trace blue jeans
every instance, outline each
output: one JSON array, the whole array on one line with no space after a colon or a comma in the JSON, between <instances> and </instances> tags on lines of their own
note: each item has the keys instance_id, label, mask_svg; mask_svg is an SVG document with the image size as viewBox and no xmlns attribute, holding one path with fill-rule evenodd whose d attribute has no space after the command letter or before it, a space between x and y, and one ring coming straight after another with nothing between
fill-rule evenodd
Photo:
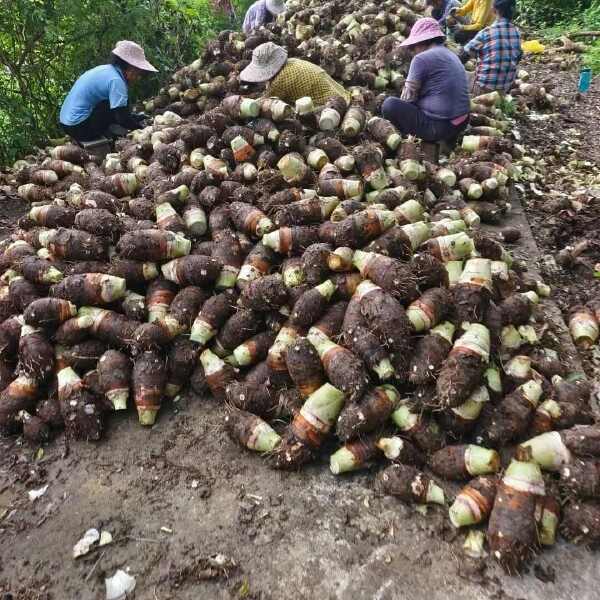
<instances>
[{"instance_id":1,"label":"blue jeans","mask_svg":"<svg viewBox=\"0 0 600 600\"><path fill-rule=\"evenodd\" d=\"M450 120L444 120L434 119L428 116L415 105L395 97L387 97L383 104L382 110L383 117L392 122L403 135L413 135L427 142L453 141L467 126L470 119L466 119L460 126L453 125Z\"/></svg>"}]
</instances>

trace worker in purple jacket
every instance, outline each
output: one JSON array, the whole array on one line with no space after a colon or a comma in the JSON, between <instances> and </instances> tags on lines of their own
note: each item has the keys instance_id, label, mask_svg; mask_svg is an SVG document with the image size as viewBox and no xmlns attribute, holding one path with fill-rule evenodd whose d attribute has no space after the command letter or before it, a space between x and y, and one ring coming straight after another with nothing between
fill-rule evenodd
<instances>
[{"instance_id":1,"label":"worker in purple jacket","mask_svg":"<svg viewBox=\"0 0 600 600\"><path fill-rule=\"evenodd\" d=\"M273 21L281 13L285 12L286 8L284 0L257 0L248 10L245 16L242 28L244 33L248 35L254 30Z\"/></svg>"},{"instance_id":2,"label":"worker in purple jacket","mask_svg":"<svg viewBox=\"0 0 600 600\"><path fill-rule=\"evenodd\" d=\"M470 112L470 105L467 74L459 58L444 45L445 36L436 20L432 18L422 18L415 23L408 38L401 44L412 49L414 55L401 97L388 97L384 102L382 108L383 116L394 124L402 134L415 136L426 142L453 142L468 125Z\"/></svg>"}]
</instances>

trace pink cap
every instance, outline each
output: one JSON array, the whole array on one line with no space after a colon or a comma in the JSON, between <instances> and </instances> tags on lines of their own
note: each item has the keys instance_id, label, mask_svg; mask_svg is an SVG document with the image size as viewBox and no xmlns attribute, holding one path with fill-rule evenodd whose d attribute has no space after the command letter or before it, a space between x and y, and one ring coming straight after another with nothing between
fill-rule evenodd
<instances>
[{"instance_id":1,"label":"pink cap","mask_svg":"<svg viewBox=\"0 0 600 600\"><path fill-rule=\"evenodd\" d=\"M409 37L400 46L410 46L414 45L438 38L446 38L438 22L432 18L428 17L419 19L412 28Z\"/></svg>"}]
</instances>

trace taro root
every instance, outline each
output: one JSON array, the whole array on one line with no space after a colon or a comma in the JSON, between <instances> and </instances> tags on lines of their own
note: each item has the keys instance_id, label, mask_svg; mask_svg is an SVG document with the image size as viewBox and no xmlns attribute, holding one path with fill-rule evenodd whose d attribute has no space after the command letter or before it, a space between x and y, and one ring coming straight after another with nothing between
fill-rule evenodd
<instances>
[{"instance_id":1,"label":"taro root","mask_svg":"<svg viewBox=\"0 0 600 600\"><path fill-rule=\"evenodd\" d=\"M193 286L187 286L179 291L174 297L169 306L166 314L157 318L157 324L168 332L169 337L173 338L178 335L189 332L192 324L198 315L203 305L208 300L208 292Z\"/></svg>"},{"instance_id":2,"label":"taro root","mask_svg":"<svg viewBox=\"0 0 600 600\"><path fill-rule=\"evenodd\" d=\"M221 264L217 259L199 255L190 255L175 259L161 266L161 270L165 278L181 286L187 286L189 285L202 287L207 286L216 281L221 271Z\"/></svg>"},{"instance_id":3,"label":"taro root","mask_svg":"<svg viewBox=\"0 0 600 600\"><path fill-rule=\"evenodd\" d=\"M330 384L325 383L308 397L290 425L290 431L296 439L310 448L316 449L321 445L333 426L338 415L343 405L344 397L342 392ZM287 451L282 443L279 453Z\"/></svg>"},{"instance_id":4,"label":"taro root","mask_svg":"<svg viewBox=\"0 0 600 600\"><path fill-rule=\"evenodd\" d=\"M483 321L489 302L492 290L491 261L484 258L475 258L467 261L458 282L453 288L454 304L458 322L479 323Z\"/></svg>"},{"instance_id":5,"label":"taro root","mask_svg":"<svg viewBox=\"0 0 600 600\"><path fill-rule=\"evenodd\" d=\"M477 440L492 447L501 447L524 434L527 430L535 409L543 392L541 386L538 382L531 380L518 387L515 391L505 397L495 406L484 412L478 424L477 433Z\"/></svg>"},{"instance_id":6,"label":"taro root","mask_svg":"<svg viewBox=\"0 0 600 600\"><path fill-rule=\"evenodd\" d=\"M140 262L133 260L126 259L118 257L114 257L111 262L108 270L108 274L117 277L125 279L127 287L133 287L145 285L149 281L158 277L159 272L156 264L152 262ZM96 271L90 270L86 272L94 272Z\"/></svg>"},{"instance_id":7,"label":"taro root","mask_svg":"<svg viewBox=\"0 0 600 600\"><path fill-rule=\"evenodd\" d=\"M398 464L393 464L381 472L377 479L377 487L381 493L394 496L408 503L415 503L422 504L426 503L445 504L444 492L435 482L426 475L410 465Z\"/></svg>"},{"instance_id":8,"label":"taro root","mask_svg":"<svg viewBox=\"0 0 600 600\"><path fill-rule=\"evenodd\" d=\"M75 305L100 305L109 304L120 299L125 295L126 285L125 279L104 274L98 273L90 273L79 275L72 275L65 278L51 288L51 292L54 297L72 301Z\"/></svg>"},{"instance_id":9,"label":"taro root","mask_svg":"<svg viewBox=\"0 0 600 600\"><path fill-rule=\"evenodd\" d=\"M375 284L388 292L401 301L412 299L417 295L416 290L416 279L413 275L412 270L405 264L396 259L379 254L355 250L353 258L353 264L365 279L369 279Z\"/></svg>"},{"instance_id":10,"label":"taro root","mask_svg":"<svg viewBox=\"0 0 600 600\"><path fill-rule=\"evenodd\" d=\"M489 359L490 345L489 332L485 326L473 324L455 343L448 357L444 362L437 380L437 394L441 407L456 407L463 403L467 398L480 384L485 367Z\"/></svg>"},{"instance_id":11,"label":"taro root","mask_svg":"<svg viewBox=\"0 0 600 600\"><path fill-rule=\"evenodd\" d=\"M437 451L430 459L429 463L433 472L446 479L455 480L461 480L497 472L500 468L500 456L496 451L471 444L467 445L447 446Z\"/></svg>"},{"instance_id":12,"label":"taro root","mask_svg":"<svg viewBox=\"0 0 600 600\"><path fill-rule=\"evenodd\" d=\"M391 362L390 357L376 335L366 326L366 322L362 314L359 298L355 297L350 302L344 316L343 329L344 341L348 348L361 358L369 369L377 375L380 380L386 380L394 376L394 368Z\"/></svg>"},{"instance_id":13,"label":"taro root","mask_svg":"<svg viewBox=\"0 0 600 600\"><path fill-rule=\"evenodd\" d=\"M64 423L67 436L75 439L90 440L100 440L103 428L102 416L93 394L85 386L81 378L69 367L65 367L57 373L58 385L58 397L61 413Z\"/></svg>"},{"instance_id":14,"label":"taro root","mask_svg":"<svg viewBox=\"0 0 600 600\"><path fill-rule=\"evenodd\" d=\"M225 356L246 340L259 332L265 325L260 313L247 309L242 309L233 314L222 326L219 333L216 338L215 345L213 349L219 356Z\"/></svg>"},{"instance_id":15,"label":"taro root","mask_svg":"<svg viewBox=\"0 0 600 600\"><path fill-rule=\"evenodd\" d=\"M128 318L114 311L92 307L81 307L79 311L79 316L90 316L93 320L93 324L91 328L92 335L112 346L119 348L127 347L133 340L134 331L140 323L128 319Z\"/></svg>"},{"instance_id":16,"label":"taro root","mask_svg":"<svg viewBox=\"0 0 600 600\"><path fill-rule=\"evenodd\" d=\"M286 288L280 275L269 275L255 280L251 282L244 288L240 297L240 302L244 307L259 311L266 311L283 306L287 302L288 293Z\"/></svg>"},{"instance_id":17,"label":"taro root","mask_svg":"<svg viewBox=\"0 0 600 600\"><path fill-rule=\"evenodd\" d=\"M394 410L399 399L399 392L392 385L384 385L375 388L366 393L362 399L355 403L346 404L339 416L336 428L336 433L340 440L345 441L352 439L362 434L371 432L376 430L385 424Z\"/></svg>"},{"instance_id":18,"label":"taro root","mask_svg":"<svg viewBox=\"0 0 600 600\"><path fill-rule=\"evenodd\" d=\"M146 261L154 262L177 258L189 254L191 247L191 242L185 238L174 233L166 231L154 230L142 230L124 234L120 239L117 245L117 251L124 258L145 262Z\"/></svg>"},{"instance_id":19,"label":"taro root","mask_svg":"<svg viewBox=\"0 0 600 600\"><path fill-rule=\"evenodd\" d=\"M444 434L435 421L428 418L425 414L421 414L417 411L407 402L402 402L392 414L392 420L398 428L414 442L424 453L431 453L437 451L445 445Z\"/></svg>"},{"instance_id":20,"label":"taro root","mask_svg":"<svg viewBox=\"0 0 600 600\"><path fill-rule=\"evenodd\" d=\"M49 205L39 206L32 208L29 213L29 217L38 225L50 228L64 227L68 228L74 225L77 212L71 208L50 204Z\"/></svg>"},{"instance_id":21,"label":"taro root","mask_svg":"<svg viewBox=\"0 0 600 600\"><path fill-rule=\"evenodd\" d=\"M600 542L600 502L574 500L567 504L563 511L563 517L560 528L561 534L569 541L580 544L595 546Z\"/></svg>"},{"instance_id":22,"label":"taro root","mask_svg":"<svg viewBox=\"0 0 600 600\"><path fill-rule=\"evenodd\" d=\"M219 329L229 316L233 313L236 299L236 294L231 291L225 291L220 294L213 296L206 301L192 325L190 339L196 343L205 344L216 335Z\"/></svg>"},{"instance_id":23,"label":"taro root","mask_svg":"<svg viewBox=\"0 0 600 600\"><path fill-rule=\"evenodd\" d=\"M382 437L377 441L377 445L387 459L394 463L398 463L412 465L419 467L425 465L425 459L421 451L417 448L409 441L398 436L391 437Z\"/></svg>"},{"instance_id":24,"label":"taro root","mask_svg":"<svg viewBox=\"0 0 600 600\"><path fill-rule=\"evenodd\" d=\"M273 267L275 260L275 253L259 241L248 254L237 276L236 284L241 290L247 284L255 279L267 275Z\"/></svg>"},{"instance_id":25,"label":"taro root","mask_svg":"<svg viewBox=\"0 0 600 600\"><path fill-rule=\"evenodd\" d=\"M360 359L347 349L331 341L319 332L311 330L308 335L308 339L318 352L329 381L337 388L347 395L349 400L357 400L364 394L368 381L368 377Z\"/></svg>"},{"instance_id":26,"label":"taro root","mask_svg":"<svg viewBox=\"0 0 600 600\"><path fill-rule=\"evenodd\" d=\"M31 411L33 408L39 392L39 384L35 378L25 375L20 375L15 379L0 393L0 432L9 435L15 433L19 425L19 411L24 410Z\"/></svg>"},{"instance_id":27,"label":"taro root","mask_svg":"<svg viewBox=\"0 0 600 600\"><path fill-rule=\"evenodd\" d=\"M114 350L107 350L99 359L97 365L97 370L99 379L99 383L108 401L111 403L115 410L126 410L130 391L132 367L129 358L121 352Z\"/></svg>"},{"instance_id":28,"label":"taro root","mask_svg":"<svg viewBox=\"0 0 600 600\"><path fill-rule=\"evenodd\" d=\"M23 316L25 323L33 327L55 327L77 315L77 308L71 301L55 298L41 298L30 303L24 311Z\"/></svg>"},{"instance_id":29,"label":"taro root","mask_svg":"<svg viewBox=\"0 0 600 600\"><path fill-rule=\"evenodd\" d=\"M285 361L287 369L292 380L297 387L301 396L307 398L320 387L325 383L325 377L321 360L318 353L312 343L306 338L298 338L288 346L285 355Z\"/></svg>"},{"instance_id":30,"label":"taro root","mask_svg":"<svg viewBox=\"0 0 600 600\"><path fill-rule=\"evenodd\" d=\"M521 571L537 546L537 533L535 515L538 497L545 494L544 481L539 467L535 463L513 460L505 472L502 480L498 486L493 508L490 517L487 536L492 554L500 563L508 573L517 573Z\"/></svg>"},{"instance_id":31,"label":"taro root","mask_svg":"<svg viewBox=\"0 0 600 600\"><path fill-rule=\"evenodd\" d=\"M58 229L49 229L40 233L39 238L41 245L49 250L53 256L70 260L95 260L103 258L106 252L105 244L99 237L77 230L60 228Z\"/></svg>"},{"instance_id":32,"label":"taro root","mask_svg":"<svg viewBox=\"0 0 600 600\"><path fill-rule=\"evenodd\" d=\"M31 256L28 256L19 261L18 269L28 281L34 284L41 285L47 285L57 283L63 278L63 273L50 262L44 259Z\"/></svg>"},{"instance_id":33,"label":"taro root","mask_svg":"<svg viewBox=\"0 0 600 600\"><path fill-rule=\"evenodd\" d=\"M497 484L496 479L489 477L477 477L465 486L457 495L449 511L450 520L455 527L463 527L477 524L487 519L492 510L496 494Z\"/></svg>"},{"instance_id":34,"label":"taro root","mask_svg":"<svg viewBox=\"0 0 600 600\"><path fill-rule=\"evenodd\" d=\"M151 324L156 321L163 320L166 316L169 308L176 295L176 286L170 281L166 279L158 278L151 282L146 291L146 306L148 313L148 320Z\"/></svg>"},{"instance_id":35,"label":"taro root","mask_svg":"<svg viewBox=\"0 0 600 600\"><path fill-rule=\"evenodd\" d=\"M452 348L452 339L455 329L453 325L447 321L431 329L429 334L421 338L418 342L411 360L409 370L409 381L415 385L423 385L432 381L436 378L443 363Z\"/></svg>"},{"instance_id":36,"label":"taro root","mask_svg":"<svg viewBox=\"0 0 600 600\"><path fill-rule=\"evenodd\" d=\"M357 470L366 467L381 454L377 444L377 436L371 435L348 442L333 454L330 456L330 469L332 473L336 475Z\"/></svg>"},{"instance_id":37,"label":"taro root","mask_svg":"<svg viewBox=\"0 0 600 600\"><path fill-rule=\"evenodd\" d=\"M41 331L35 329L28 325L24 325L21 329L18 351L19 364L18 369L19 374L34 378L39 381L44 380L53 371L55 354L52 346Z\"/></svg>"},{"instance_id":38,"label":"taro root","mask_svg":"<svg viewBox=\"0 0 600 600\"><path fill-rule=\"evenodd\" d=\"M132 384L134 400L137 409L139 421L141 425L154 425L160 407L166 384L166 370L164 360L156 353L152 351L143 352L135 361L132 372Z\"/></svg>"},{"instance_id":39,"label":"taro root","mask_svg":"<svg viewBox=\"0 0 600 600\"><path fill-rule=\"evenodd\" d=\"M272 429L270 425L258 416L249 412L237 409L229 412L225 419L226 430L232 438L248 449L262 453L273 452L281 440L280 436Z\"/></svg>"},{"instance_id":40,"label":"taro root","mask_svg":"<svg viewBox=\"0 0 600 600\"><path fill-rule=\"evenodd\" d=\"M228 384L234 380L235 376L234 369L222 360L214 353L207 349L202 352L200 356L200 361L204 370L208 386L211 392L216 398L221 400L225 398L225 391Z\"/></svg>"},{"instance_id":41,"label":"taro root","mask_svg":"<svg viewBox=\"0 0 600 600\"><path fill-rule=\"evenodd\" d=\"M358 286L356 293L359 300L362 314L379 336L382 342L394 352L402 352L406 351L409 341L411 328L410 323L402 306L393 296L369 281L365 281Z\"/></svg>"},{"instance_id":42,"label":"taro root","mask_svg":"<svg viewBox=\"0 0 600 600\"><path fill-rule=\"evenodd\" d=\"M307 329L324 313L335 290L334 284L329 279L319 285L304 292L295 303L290 318L290 322L298 327Z\"/></svg>"}]
</instances>

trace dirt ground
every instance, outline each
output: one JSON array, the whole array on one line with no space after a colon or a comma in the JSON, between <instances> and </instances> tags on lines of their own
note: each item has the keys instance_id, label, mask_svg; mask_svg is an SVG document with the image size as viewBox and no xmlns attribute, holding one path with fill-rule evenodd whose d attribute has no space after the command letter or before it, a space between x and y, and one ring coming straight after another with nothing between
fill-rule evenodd
<instances>
[{"instance_id":1,"label":"dirt ground","mask_svg":"<svg viewBox=\"0 0 600 600\"><path fill-rule=\"evenodd\" d=\"M461 597L485 600L589 600L597 598L600 562L596 553L562 542L538 556L523 577L506 577L494 563L480 572L465 561L461 551L463 537L452 530L442 509L430 509L426 517L392 498L380 497L373 491L373 472L334 478L324 462L291 474L273 471L256 456L241 451L225 434L222 427L224 411L214 400L190 397L162 411L156 427L142 430L133 414L111 417L104 439L98 443L74 443L67 449L61 437L41 452L16 438L0 440L0 599L5 600L99 600L105 597L104 578L123 568L136 578L136 600L203 600L239 598L270 600L448 600ZM522 128L524 137L558 143L568 128L582 131L580 150L596 161L599 151L585 133L598 129L597 86L595 91L552 121L532 121ZM527 213L542 254L552 254L579 234L572 228L564 240L565 215L549 216L533 193L525 195ZM573 274L559 271L550 277L562 311L579 293L594 293L593 280L575 284ZM114 541L74 561L72 546L92 527L110 532ZM512 217L524 231L524 240L513 252L532 264L544 264L518 209ZM0 204L0 228L6 228L23 209L12 198ZM544 65L530 67L566 86L573 90L576 72L550 72ZM26 492L48 485L47 492L32 503ZM581 123L570 123L574 111ZM593 215L592 203L585 214Z\"/></svg>"}]
</instances>

